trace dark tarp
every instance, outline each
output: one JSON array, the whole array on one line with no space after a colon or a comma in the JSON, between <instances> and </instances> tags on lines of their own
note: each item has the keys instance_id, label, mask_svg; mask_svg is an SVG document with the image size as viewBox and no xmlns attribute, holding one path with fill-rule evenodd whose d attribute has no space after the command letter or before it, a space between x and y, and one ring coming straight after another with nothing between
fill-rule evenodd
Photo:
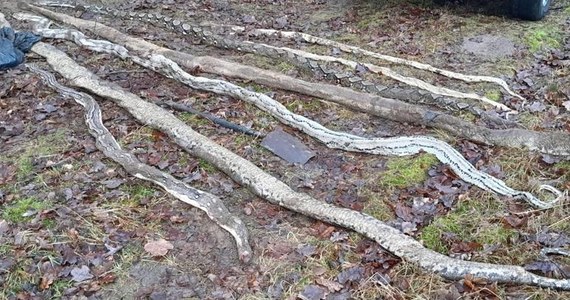
<instances>
[{"instance_id":1,"label":"dark tarp","mask_svg":"<svg viewBox=\"0 0 570 300\"><path fill-rule=\"evenodd\" d=\"M40 37L29 32L14 32L12 28L8 27L4 27L0 29L0 70L3 70L14 67L20 64L24 61L24 53L28 52L34 44L40 40Z\"/></svg>"}]
</instances>

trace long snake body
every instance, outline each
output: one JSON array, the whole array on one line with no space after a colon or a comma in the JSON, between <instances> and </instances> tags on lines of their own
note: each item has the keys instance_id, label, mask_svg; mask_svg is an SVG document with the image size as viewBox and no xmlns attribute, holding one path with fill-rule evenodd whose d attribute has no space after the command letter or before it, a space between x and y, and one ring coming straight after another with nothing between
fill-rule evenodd
<instances>
[{"instance_id":1,"label":"long snake body","mask_svg":"<svg viewBox=\"0 0 570 300\"><path fill-rule=\"evenodd\" d=\"M102 121L101 109L95 100L89 95L60 84L50 72L44 70L31 62L25 65L33 72L42 78L45 84L55 90L60 94L73 100L84 107L85 111L84 115L90 133L95 139L97 147L106 155L119 164L135 177L155 183L180 200L200 209L206 213L212 220L231 234L235 239L240 259L246 263L251 259L252 251L248 239L248 233L244 223L238 218L230 214L228 210L220 199L214 195L194 188L175 178L171 175L163 172L151 166L144 164L133 154L122 149L119 144L105 126Z\"/></svg>"},{"instance_id":2,"label":"long snake body","mask_svg":"<svg viewBox=\"0 0 570 300\"><path fill-rule=\"evenodd\" d=\"M366 138L342 132L333 131L312 120L289 111L285 106L268 96L264 94L251 91L226 81L194 76L184 71L175 63L161 55L151 55L150 59L144 59L130 54L126 48L106 41L98 41L85 38L83 34L74 30L43 29L38 32L45 37L66 38L74 41L96 51L113 52L124 58L129 57L135 62L183 83L193 88L230 96L249 102L272 115L284 123L300 130L325 144L329 147L350 151L374 154L403 156L417 154L423 151L435 155L443 164L448 164L458 177L483 189L502 195L524 200L539 208L550 208L564 198L566 194L548 185L541 185L539 190L547 190L557 197L552 201L543 201L528 192L516 190L510 187L503 181L478 170L465 159L460 153L447 143L428 136L415 136L384 138ZM179 21L174 22L170 18L167 22L173 22L185 29L190 30L187 24ZM130 13L134 17L148 15L156 17L156 15ZM208 38L211 34L205 34L202 38ZM201 28L195 28L194 31L201 31ZM158 18L167 21L162 16Z\"/></svg>"},{"instance_id":3,"label":"long snake body","mask_svg":"<svg viewBox=\"0 0 570 300\"><path fill-rule=\"evenodd\" d=\"M375 241L381 246L402 259L450 279L457 280L470 276L498 282L535 285L547 288L570 290L570 280L547 278L528 272L521 266L501 265L454 259L426 248L418 241L394 228L366 214L350 209L342 208L317 200L306 194L292 190L289 186L263 171L249 161L216 144L209 139L197 133L177 118L160 108L108 82L103 82L87 69L79 65L63 52L48 44L39 43L31 50L47 59L48 63L68 80L70 85L85 89L104 98L109 98L132 114L137 120L166 133L187 152L209 161L239 183L247 187L255 194L271 202L310 217L351 229ZM132 56L122 46L116 45L113 49L103 46L96 46L98 41L89 40L92 50L126 54L137 63L157 70L169 77L174 77L195 88L225 94L230 94L237 98L245 100L251 97L262 99L256 105L263 106L266 99L261 95L235 86L229 83L200 77L195 77L183 72L178 66L160 55L150 55L144 58ZM367 149L381 149L395 153L409 153L409 150L433 145L436 149L446 151L445 143L427 137L412 137L386 140L388 148L368 144L365 138L333 132L315 132L324 142L345 147L350 147L350 140L345 146L343 137L354 138L357 146ZM116 36L109 36L113 40L120 40L137 48L148 42L130 37L99 23L81 20L28 5L32 10L41 12L67 24L73 24L87 31L92 26L101 26L102 30L115 32ZM286 111L282 104L269 102L269 107L263 109L276 113L280 111L285 113L276 117L284 122L288 119L292 118L302 122L294 126L304 131L313 128L320 130L322 126ZM141 47L151 53L153 47ZM217 210L216 206L208 207L204 210ZM491 184L488 179L482 178L486 184ZM70 33L66 39L75 39ZM370 139L380 141L384 139Z\"/></svg>"},{"instance_id":4,"label":"long snake body","mask_svg":"<svg viewBox=\"0 0 570 300\"><path fill-rule=\"evenodd\" d=\"M285 47L277 47L262 43L258 43L225 37L251 33L257 36L268 36L272 31L255 29L248 33L243 27L227 25L205 24L192 24L158 13L137 13L97 6L64 4L52 1L44 1L39 5L80 9L96 13L127 19L136 19L172 29L184 35L191 35L197 38L203 43L221 48L262 55L287 61L295 65L310 69L316 74L345 87L386 97L401 98L405 93L405 101L420 104L433 105L446 110L467 110L476 115L482 115L488 118L492 118L478 107L469 103L455 100L454 98L463 98L479 100L506 112L514 112L509 107L474 93L464 93L443 87L439 87L418 79L401 75L387 68L369 64L360 64L354 61L341 58L319 55ZM374 53L332 41L305 34L298 33L292 37L291 32L279 32L279 36L283 36L311 43L337 47L343 51L355 54L361 54L397 63L411 64L416 67L455 78L460 77L469 82L492 82L500 85L510 94L520 97L509 90L505 82L499 79L486 76L468 76L397 58ZM397 81L417 87L419 89L404 89L400 87L390 87L368 80L357 75L354 71L358 65L375 73L385 75ZM352 71L340 71L330 63L348 66ZM278 34L273 32L273 37Z\"/></svg>"}]
</instances>

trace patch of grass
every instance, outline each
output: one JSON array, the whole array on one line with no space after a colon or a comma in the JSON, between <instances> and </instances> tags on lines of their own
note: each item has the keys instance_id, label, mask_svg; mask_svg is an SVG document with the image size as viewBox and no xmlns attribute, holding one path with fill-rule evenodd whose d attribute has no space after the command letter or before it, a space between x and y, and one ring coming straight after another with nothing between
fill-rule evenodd
<instances>
[{"instance_id":1,"label":"patch of grass","mask_svg":"<svg viewBox=\"0 0 570 300\"><path fill-rule=\"evenodd\" d=\"M487 97L489 99L497 102L498 101L501 99L501 92L498 90L490 90L485 93L485 97Z\"/></svg>"},{"instance_id":2,"label":"patch of grass","mask_svg":"<svg viewBox=\"0 0 570 300\"><path fill-rule=\"evenodd\" d=\"M293 112L296 113L301 113L304 111L313 112L317 112L322 110L324 106L324 103L315 98L312 99L308 101L296 100L289 102L285 105L288 110Z\"/></svg>"},{"instance_id":3,"label":"patch of grass","mask_svg":"<svg viewBox=\"0 0 570 300\"><path fill-rule=\"evenodd\" d=\"M524 37L525 42L529 48L530 51L534 53L547 48L556 48L560 47L563 36L562 32L557 28L550 26L544 25L531 30L527 31Z\"/></svg>"},{"instance_id":4,"label":"patch of grass","mask_svg":"<svg viewBox=\"0 0 570 300\"><path fill-rule=\"evenodd\" d=\"M449 250L448 245L442 240L442 236L446 233L451 233L456 235L459 240L470 242L476 242L480 244L502 244L507 243L517 235L516 231L512 229L504 227L501 222L490 222L489 220L498 209L493 203L498 203L493 199L489 199L488 206L484 205L484 202L473 200L462 201L458 204L457 208L446 215L435 220L429 225L424 228L421 233L421 238L425 246L438 252L446 254Z\"/></svg>"},{"instance_id":5,"label":"patch of grass","mask_svg":"<svg viewBox=\"0 0 570 300\"><path fill-rule=\"evenodd\" d=\"M254 92L264 94L271 92L271 89L265 86L258 84L254 83L250 83L249 86Z\"/></svg>"},{"instance_id":6,"label":"patch of grass","mask_svg":"<svg viewBox=\"0 0 570 300\"><path fill-rule=\"evenodd\" d=\"M186 112L182 112L179 116L180 119L185 122L188 123L193 126L203 126L207 125L211 123L211 121L198 115Z\"/></svg>"},{"instance_id":7,"label":"patch of grass","mask_svg":"<svg viewBox=\"0 0 570 300\"><path fill-rule=\"evenodd\" d=\"M256 146L256 144L252 143L252 138L249 136L245 134L237 134L234 139L233 142L234 146L239 149L240 149L245 146L248 145Z\"/></svg>"},{"instance_id":8,"label":"patch of grass","mask_svg":"<svg viewBox=\"0 0 570 300\"><path fill-rule=\"evenodd\" d=\"M57 226L57 222L53 219L43 219L42 221L42 225L47 229L52 229L56 227Z\"/></svg>"},{"instance_id":9,"label":"patch of grass","mask_svg":"<svg viewBox=\"0 0 570 300\"><path fill-rule=\"evenodd\" d=\"M521 112L519 116L519 123L525 127L525 128L532 129L538 127L542 122L542 121L541 117L536 114L534 114L527 112Z\"/></svg>"},{"instance_id":10,"label":"patch of grass","mask_svg":"<svg viewBox=\"0 0 570 300\"><path fill-rule=\"evenodd\" d=\"M31 211L41 211L52 205L47 201L42 201L32 197L21 199L10 205L5 208L2 214L2 217L7 220L16 223L24 222L32 217L23 216L26 212Z\"/></svg>"},{"instance_id":11,"label":"patch of grass","mask_svg":"<svg viewBox=\"0 0 570 300\"><path fill-rule=\"evenodd\" d=\"M563 171L558 173L564 174L563 177L567 179L570 179L570 161L566 160L568 161L563 161L559 162L554 165L555 168L560 170Z\"/></svg>"},{"instance_id":12,"label":"patch of grass","mask_svg":"<svg viewBox=\"0 0 570 300\"><path fill-rule=\"evenodd\" d=\"M4 244L0 244L0 254L1 256L5 255L10 252L13 251L12 247L8 245Z\"/></svg>"},{"instance_id":13,"label":"patch of grass","mask_svg":"<svg viewBox=\"0 0 570 300\"><path fill-rule=\"evenodd\" d=\"M28 263L23 261L18 263L12 267L11 271L3 275L2 289L0 289L0 299L15 299L16 294L22 290L22 286L27 283L34 282L33 274L25 271L23 268Z\"/></svg>"},{"instance_id":14,"label":"patch of grass","mask_svg":"<svg viewBox=\"0 0 570 300\"><path fill-rule=\"evenodd\" d=\"M138 243L131 242L126 245L119 253L118 257L112 271L119 277L129 277L129 270L134 264L140 260L144 253L144 249L142 245Z\"/></svg>"},{"instance_id":15,"label":"patch of grass","mask_svg":"<svg viewBox=\"0 0 570 300\"><path fill-rule=\"evenodd\" d=\"M58 130L53 133L40 136L35 139L31 140L21 147L21 148L26 150L24 152L15 157L12 155L8 155L0 159L1 160L5 161L9 160L15 162L17 169L17 178L21 180L29 176L33 171L33 158L36 157L51 155L62 152L66 149L68 145L65 140L68 131L62 130Z\"/></svg>"},{"instance_id":16,"label":"patch of grass","mask_svg":"<svg viewBox=\"0 0 570 300\"><path fill-rule=\"evenodd\" d=\"M390 190L386 190L380 195L377 193L366 193L368 200L363 208L363 212L374 217L375 218L381 221L385 221L392 220L394 217L390 208L382 198L382 195L389 195L393 192Z\"/></svg>"},{"instance_id":17,"label":"patch of grass","mask_svg":"<svg viewBox=\"0 0 570 300\"><path fill-rule=\"evenodd\" d=\"M199 159L199 167L203 170L208 173L215 172L216 170L216 168L210 163L203 159Z\"/></svg>"},{"instance_id":18,"label":"patch of grass","mask_svg":"<svg viewBox=\"0 0 570 300\"><path fill-rule=\"evenodd\" d=\"M475 122L477 119L477 117L472 113L466 110L463 110L459 112L459 116L463 119L470 122Z\"/></svg>"},{"instance_id":19,"label":"patch of grass","mask_svg":"<svg viewBox=\"0 0 570 300\"><path fill-rule=\"evenodd\" d=\"M120 139L118 139L119 142L123 147L133 141L137 141L144 140L146 139L151 140L153 135L154 129L150 127L142 126L141 126L130 132L124 137Z\"/></svg>"},{"instance_id":20,"label":"patch of grass","mask_svg":"<svg viewBox=\"0 0 570 300\"><path fill-rule=\"evenodd\" d=\"M280 62L280 63L276 65L276 68L281 72L287 72L292 70L296 68L295 67L293 64L283 61Z\"/></svg>"},{"instance_id":21,"label":"patch of grass","mask_svg":"<svg viewBox=\"0 0 570 300\"><path fill-rule=\"evenodd\" d=\"M128 185L127 191L131 199L137 203L138 203L143 199L151 197L155 194L156 190L156 189L152 188L152 187L141 184L137 184L129 186Z\"/></svg>"},{"instance_id":22,"label":"patch of grass","mask_svg":"<svg viewBox=\"0 0 570 300\"><path fill-rule=\"evenodd\" d=\"M427 170L434 164L438 162L437 158L433 155L424 153L412 158L408 157L398 157L390 158L387 164L387 169L380 177L380 184L383 186L401 188L420 183L427 179Z\"/></svg>"},{"instance_id":23,"label":"patch of grass","mask_svg":"<svg viewBox=\"0 0 570 300\"><path fill-rule=\"evenodd\" d=\"M50 287L51 292L52 290L52 299L59 299L63 297L66 289L70 288L74 285L73 281L64 279L60 279L58 280L53 282L53 283Z\"/></svg>"}]
</instances>

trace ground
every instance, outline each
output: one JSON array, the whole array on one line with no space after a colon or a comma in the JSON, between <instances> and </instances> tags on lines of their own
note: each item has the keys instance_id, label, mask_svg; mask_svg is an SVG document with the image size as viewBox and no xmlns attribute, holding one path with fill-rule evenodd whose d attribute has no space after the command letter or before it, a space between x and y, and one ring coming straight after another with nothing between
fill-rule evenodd
<instances>
[{"instance_id":1,"label":"ground","mask_svg":"<svg viewBox=\"0 0 570 300\"><path fill-rule=\"evenodd\" d=\"M82 108L70 100L61 98L24 67L2 72L0 84L0 257L0 299L267 299L373 299L453 299L458 298L561 299L570 297L569 293L533 287L482 282L471 278L450 282L397 258L356 233L299 215L263 201L206 162L188 155L162 133L141 125L111 102L100 99L106 125L123 146L144 161L188 183L221 197L232 213L242 218L250 232L254 258L250 264L239 263L231 236L208 219L204 213L177 200L151 184L133 178L98 151L84 124ZM335 151L240 101L190 89L126 61L82 49L70 43L45 40L56 45L92 71L149 101L168 100L183 101L195 107L268 134L280 125L317 154L304 165L290 165L261 146L262 140L234 133L187 113L176 113L192 127L293 187L318 199L371 214L422 241L427 247L446 254L486 262L520 265L544 276L570 278L570 259L564 258L541 259L539 252L543 247L569 247L569 205L547 210L533 210L525 204L480 190L457 179L448 168L426 153L402 159ZM502 77L529 101L516 120L529 130L570 132L570 30L570 0L554 1L550 14L541 22L526 22L507 17L508 4L491 1L451 2L442 7L429 1L247 1L219 0L205 1L104 1L107 6L156 12L189 20L303 31L392 55L406 58L461 72ZM511 149L475 144L444 132L387 121L312 98L228 78L241 86L268 93L291 109L330 128L370 136L428 134L450 143L479 168L518 188L531 191L539 180L570 190L569 161L523 149ZM286 62L198 45L170 31L133 20L122 20L75 12L76 16L94 19L130 34L167 47L200 55L211 55L270 69L308 80L323 80ZM465 90L472 90L498 101L506 101L500 89L488 84L467 84L393 65L398 72ZM167 239L174 247L164 257L154 257L144 249L148 242ZM4 4L3 11L16 29L26 30L26 25L8 17L18 9L12 4ZM478 117L461 111L454 113L477 123ZM330 49L305 47L309 50L330 54ZM40 57L29 54L27 61L41 63ZM382 78L383 84L398 84Z\"/></svg>"}]
</instances>

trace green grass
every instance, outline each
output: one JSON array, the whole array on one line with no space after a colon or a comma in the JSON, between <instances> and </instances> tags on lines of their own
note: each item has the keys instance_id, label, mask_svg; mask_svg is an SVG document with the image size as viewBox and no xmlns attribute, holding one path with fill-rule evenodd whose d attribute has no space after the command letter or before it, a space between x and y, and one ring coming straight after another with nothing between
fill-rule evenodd
<instances>
[{"instance_id":1,"label":"green grass","mask_svg":"<svg viewBox=\"0 0 570 300\"><path fill-rule=\"evenodd\" d=\"M205 118L198 115L186 112L184 112L179 115L179 117L181 120L194 126L203 126L207 125L211 123L211 121Z\"/></svg>"},{"instance_id":2,"label":"green grass","mask_svg":"<svg viewBox=\"0 0 570 300\"><path fill-rule=\"evenodd\" d=\"M59 264L57 257L59 256L56 252L49 250L42 250L36 245L27 244L26 255L17 257L16 262L10 269L3 278L2 287L0 291L0 299L15 299L14 295L22 291L22 286L26 284L40 283L41 271L37 270L30 273L29 267L33 265L33 260L39 258L53 265ZM47 287L48 291L42 291L47 295L51 295L50 299L60 299L65 289L72 286L69 280L62 280L56 279L52 284ZM15 249L9 249L5 247L0 247L0 253L7 251L14 253Z\"/></svg>"},{"instance_id":3,"label":"green grass","mask_svg":"<svg viewBox=\"0 0 570 300\"><path fill-rule=\"evenodd\" d=\"M16 299L15 295L22 290L22 286L27 283L34 282L33 274L27 272L23 269L23 265L28 265L22 261L11 268L11 271L6 273L3 279L3 285L1 290L0 288L0 299Z\"/></svg>"},{"instance_id":4,"label":"green grass","mask_svg":"<svg viewBox=\"0 0 570 300\"><path fill-rule=\"evenodd\" d=\"M497 102L498 101L501 99L501 92L498 90L490 90L485 93L485 97L487 97L489 99Z\"/></svg>"},{"instance_id":5,"label":"green grass","mask_svg":"<svg viewBox=\"0 0 570 300\"><path fill-rule=\"evenodd\" d=\"M208 173L215 172L216 170L216 168L210 163L203 159L199 159L199 167L203 170Z\"/></svg>"},{"instance_id":6,"label":"green grass","mask_svg":"<svg viewBox=\"0 0 570 300\"><path fill-rule=\"evenodd\" d=\"M368 200L363 208L363 212L381 221L386 221L393 220L394 216L391 209L389 205L388 206L382 197L387 197L392 193L392 189L384 189L382 193L366 192L365 196Z\"/></svg>"},{"instance_id":7,"label":"green grass","mask_svg":"<svg viewBox=\"0 0 570 300\"><path fill-rule=\"evenodd\" d=\"M73 281L64 279L61 279L54 281L52 285L51 284L50 289L52 292L52 299L61 299L64 295L65 290L72 287L74 285Z\"/></svg>"},{"instance_id":8,"label":"green grass","mask_svg":"<svg viewBox=\"0 0 570 300\"><path fill-rule=\"evenodd\" d=\"M7 155L0 159L0 160L14 162L17 169L17 176L18 180L23 180L32 174L34 170L33 163L33 159L36 157L47 156L63 152L68 147L68 143L66 143L65 138L68 132L64 130L59 130L53 133L41 136L29 141L26 145L22 145L21 149L26 149L18 155Z\"/></svg>"},{"instance_id":9,"label":"green grass","mask_svg":"<svg viewBox=\"0 0 570 300\"><path fill-rule=\"evenodd\" d=\"M515 230L504 227L501 222L488 222L499 209L493 205L487 207L480 201L472 199L472 200L463 201L458 204L457 208L446 215L435 220L429 225L424 228L421 233L421 238L425 246L438 252L446 254L449 250L448 246L442 238L445 233L452 233L456 235L459 240L478 243L482 245L489 244L504 244L508 242L517 235ZM488 203L493 203L494 199L490 199Z\"/></svg>"},{"instance_id":10,"label":"green grass","mask_svg":"<svg viewBox=\"0 0 570 300\"><path fill-rule=\"evenodd\" d=\"M121 185L121 190L125 192L128 196L121 204L122 206L126 205L130 207L138 207L143 199L145 199L153 197L157 190L151 186L144 183L138 184L125 184Z\"/></svg>"},{"instance_id":11,"label":"green grass","mask_svg":"<svg viewBox=\"0 0 570 300\"><path fill-rule=\"evenodd\" d=\"M530 51L534 53L547 48L556 48L560 47L563 36L562 32L557 28L550 26L544 25L528 31L524 36L524 40L528 47Z\"/></svg>"},{"instance_id":12,"label":"green grass","mask_svg":"<svg viewBox=\"0 0 570 300\"><path fill-rule=\"evenodd\" d=\"M398 157L390 158L387 164L387 169L380 177L380 185L387 187L401 188L420 183L427 179L427 170L433 165L438 162L437 158L433 155L424 153L412 158L408 157Z\"/></svg>"},{"instance_id":13,"label":"green grass","mask_svg":"<svg viewBox=\"0 0 570 300\"><path fill-rule=\"evenodd\" d=\"M41 211L52 205L48 201L44 201L31 197L21 199L12 204L7 206L2 213L2 217L7 220L15 223L19 223L31 219L31 215L30 217L23 216L26 212L31 211Z\"/></svg>"},{"instance_id":14,"label":"green grass","mask_svg":"<svg viewBox=\"0 0 570 300\"><path fill-rule=\"evenodd\" d=\"M128 277L130 267L132 267L136 262L140 261L145 252L143 247L140 243L134 242L130 242L118 253L119 257L116 260L116 262L113 268L113 272L119 277L123 276L124 277Z\"/></svg>"}]
</instances>

